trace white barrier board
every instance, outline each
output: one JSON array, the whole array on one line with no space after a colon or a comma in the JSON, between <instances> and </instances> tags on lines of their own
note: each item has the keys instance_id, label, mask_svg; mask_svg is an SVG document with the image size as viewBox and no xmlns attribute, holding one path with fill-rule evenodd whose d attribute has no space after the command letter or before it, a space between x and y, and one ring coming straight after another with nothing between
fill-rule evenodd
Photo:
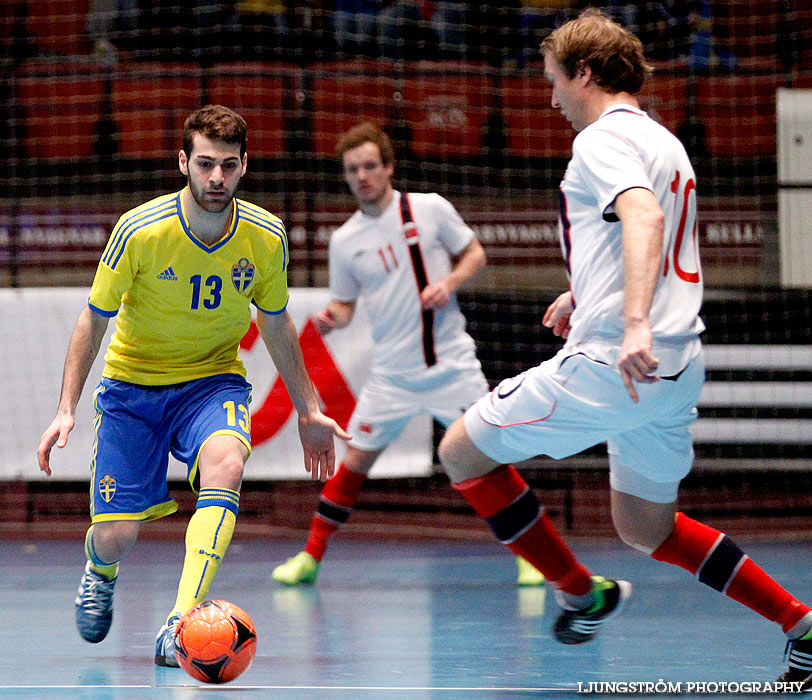
<instances>
[{"instance_id":1,"label":"white barrier board","mask_svg":"<svg viewBox=\"0 0 812 700\"><path fill-rule=\"evenodd\" d=\"M36 451L42 432L53 419L57 405L66 350L75 321L87 302L88 290L75 288L0 290L0 408L3 419L0 423L0 480L46 478L37 468ZM368 373L371 345L368 322L361 305L350 327L320 338L309 319L330 300L327 289L292 289L288 310L298 330L313 381L328 413L348 417ZM245 479L304 479L310 476L305 472L296 419L286 392L280 390L277 373L262 340L250 331L240 352L253 388L252 415L253 453L246 466ZM66 448L52 452L52 479L88 479L93 433L92 392L101 376L106 339L95 363L77 409L77 421ZM399 439L386 450L373 469L372 476L422 476L432 473L431 419L425 415L414 418ZM170 478L185 478L185 466L170 460ZM337 458L344 455L343 443L337 440ZM115 325L111 322L108 339Z\"/></svg>"}]
</instances>

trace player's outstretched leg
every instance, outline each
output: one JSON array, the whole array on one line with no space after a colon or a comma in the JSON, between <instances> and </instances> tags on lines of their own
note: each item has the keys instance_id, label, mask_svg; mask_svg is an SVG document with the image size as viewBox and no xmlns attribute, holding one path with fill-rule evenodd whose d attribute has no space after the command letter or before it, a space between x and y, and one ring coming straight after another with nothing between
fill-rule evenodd
<instances>
[{"instance_id":1,"label":"player's outstretched leg","mask_svg":"<svg viewBox=\"0 0 812 700\"><path fill-rule=\"evenodd\" d=\"M186 553L175 604L156 637L155 665L175 667L179 665L175 656L174 634L179 617L198 603L206 599L209 589L221 562L225 556L233 535L239 507L239 491L234 489L206 487L200 489L195 512L188 523L185 539Z\"/></svg>"},{"instance_id":2,"label":"player's outstretched leg","mask_svg":"<svg viewBox=\"0 0 812 700\"><path fill-rule=\"evenodd\" d=\"M117 577L110 579L92 569L91 562L87 561L75 601L76 622L80 635L87 641L93 643L101 642L108 634L112 622L113 612L113 599L114 589Z\"/></svg>"},{"instance_id":3,"label":"player's outstretched leg","mask_svg":"<svg viewBox=\"0 0 812 700\"><path fill-rule=\"evenodd\" d=\"M780 625L790 641L789 669L781 679L801 681L812 687L812 609L796 599L750 559L730 537L681 513L677 513L673 530L666 540L651 554L654 559L677 565L691 572L703 583L750 608L767 619Z\"/></svg>"},{"instance_id":4,"label":"player's outstretched leg","mask_svg":"<svg viewBox=\"0 0 812 700\"><path fill-rule=\"evenodd\" d=\"M271 575L273 580L287 585L310 584L315 583L329 539L350 517L367 477L365 473L354 471L341 464L333 477L329 479L323 488L317 508L312 520L310 533L305 549L275 568Z\"/></svg>"},{"instance_id":5,"label":"player's outstretched leg","mask_svg":"<svg viewBox=\"0 0 812 700\"><path fill-rule=\"evenodd\" d=\"M556 590L556 599L565 609L554 629L555 638L564 643L572 644L589 641L604 622L620 612L631 593L631 586L628 582L594 577L580 564L566 545L527 484L511 465L503 465L482 476L452 484L455 488L487 522L500 541L542 573Z\"/></svg>"},{"instance_id":6,"label":"player's outstretched leg","mask_svg":"<svg viewBox=\"0 0 812 700\"><path fill-rule=\"evenodd\" d=\"M628 581L607 579L599 576L592 576L592 604L587 607L574 607L562 591L555 590L556 600L563 609L553 626L553 634L556 640L565 644L580 644L592 640L600 626L620 612L631 596L632 586Z\"/></svg>"}]
</instances>

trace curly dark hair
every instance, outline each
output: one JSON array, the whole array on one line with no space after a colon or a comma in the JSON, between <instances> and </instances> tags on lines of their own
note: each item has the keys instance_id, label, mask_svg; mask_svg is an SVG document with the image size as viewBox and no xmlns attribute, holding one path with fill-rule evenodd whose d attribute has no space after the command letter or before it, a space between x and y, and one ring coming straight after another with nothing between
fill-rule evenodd
<instances>
[{"instance_id":1,"label":"curly dark hair","mask_svg":"<svg viewBox=\"0 0 812 700\"><path fill-rule=\"evenodd\" d=\"M229 144L239 144L241 158L245 154L247 147L247 128L246 123L242 117L232 110L221 105L207 105L192 113L185 121L183 133L183 149L188 157L191 157L194 133L199 133L212 140L219 140Z\"/></svg>"}]
</instances>

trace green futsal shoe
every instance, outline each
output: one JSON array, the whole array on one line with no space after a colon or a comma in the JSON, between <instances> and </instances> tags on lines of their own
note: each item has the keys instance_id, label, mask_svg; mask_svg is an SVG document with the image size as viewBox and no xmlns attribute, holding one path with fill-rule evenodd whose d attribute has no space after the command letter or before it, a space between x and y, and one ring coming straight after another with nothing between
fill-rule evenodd
<instances>
[{"instance_id":1,"label":"green futsal shoe","mask_svg":"<svg viewBox=\"0 0 812 700\"><path fill-rule=\"evenodd\" d=\"M619 613L631 596L632 586L628 581L608 579L598 576L592 576L593 603L591 607L581 610L573 609L567 605L561 591L555 590L556 600L563 609L553 627L553 635L557 641L566 644L579 644L590 641L595 635L602 624Z\"/></svg>"},{"instance_id":2,"label":"green futsal shoe","mask_svg":"<svg viewBox=\"0 0 812 700\"><path fill-rule=\"evenodd\" d=\"M307 584L311 584L315 583L320 567L320 562L316 561L309 553L303 551L299 553L274 569L272 573L272 579L278 582L289 585Z\"/></svg>"},{"instance_id":3,"label":"green futsal shoe","mask_svg":"<svg viewBox=\"0 0 812 700\"><path fill-rule=\"evenodd\" d=\"M516 561L518 570L517 583L518 586L539 586L545 584L545 579L544 575L525 559L517 556Z\"/></svg>"}]
</instances>

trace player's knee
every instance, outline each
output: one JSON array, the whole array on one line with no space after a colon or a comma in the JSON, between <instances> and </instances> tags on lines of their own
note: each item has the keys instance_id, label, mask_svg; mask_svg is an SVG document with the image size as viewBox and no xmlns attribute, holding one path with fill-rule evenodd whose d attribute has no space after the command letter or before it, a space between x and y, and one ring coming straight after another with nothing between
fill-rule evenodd
<instances>
[{"instance_id":1,"label":"player's knee","mask_svg":"<svg viewBox=\"0 0 812 700\"><path fill-rule=\"evenodd\" d=\"M349 446L342 461L343 466L353 472L360 474L367 475L376 461L382 450L363 450Z\"/></svg>"},{"instance_id":2,"label":"player's knee","mask_svg":"<svg viewBox=\"0 0 812 700\"><path fill-rule=\"evenodd\" d=\"M640 541L641 538L635 536L635 535L619 529L616 529L621 540L627 545L637 550L649 555L656 549L649 546Z\"/></svg>"},{"instance_id":3,"label":"player's knee","mask_svg":"<svg viewBox=\"0 0 812 700\"><path fill-rule=\"evenodd\" d=\"M92 536L95 549L99 554L100 558L109 563L121 559L132 547L136 542L140 529L140 521L134 520L114 520L95 523L92 528Z\"/></svg>"},{"instance_id":4,"label":"player's knee","mask_svg":"<svg viewBox=\"0 0 812 700\"><path fill-rule=\"evenodd\" d=\"M620 524L615 520L614 524L617 533L621 540L627 545L650 556L669 535L661 532L650 523L643 522L638 525Z\"/></svg>"},{"instance_id":5,"label":"player's knee","mask_svg":"<svg viewBox=\"0 0 812 700\"><path fill-rule=\"evenodd\" d=\"M235 489L239 488L242 479L244 468L244 461L240 455L235 453L226 455L220 459L215 471L217 480L222 487Z\"/></svg>"},{"instance_id":6,"label":"player's knee","mask_svg":"<svg viewBox=\"0 0 812 700\"><path fill-rule=\"evenodd\" d=\"M438 446L438 457L446 472L460 465L458 426L459 421L451 425L443 436Z\"/></svg>"},{"instance_id":7,"label":"player's knee","mask_svg":"<svg viewBox=\"0 0 812 700\"><path fill-rule=\"evenodd\" d=\"M493 470L500 465L483 454L473 443L468 436L464 426L463 418L451 425L438 446L438 456L445 471L452 483L460 483L468 479L481 477Z\"/></svg>"},{"instance_id":8,"label":"player's knee","mask_svg":"<svg viewBox=\"0 0 812 700\"><path fill-rule=\"evenodd\" d=\"M230 435L216 435L205 443L199 455L198 462L198 467L200 474L200 485L206 487L238 489L241 483L245 462L248 456L248 449L242 441Z\"/></svg>"}]
</instances>

